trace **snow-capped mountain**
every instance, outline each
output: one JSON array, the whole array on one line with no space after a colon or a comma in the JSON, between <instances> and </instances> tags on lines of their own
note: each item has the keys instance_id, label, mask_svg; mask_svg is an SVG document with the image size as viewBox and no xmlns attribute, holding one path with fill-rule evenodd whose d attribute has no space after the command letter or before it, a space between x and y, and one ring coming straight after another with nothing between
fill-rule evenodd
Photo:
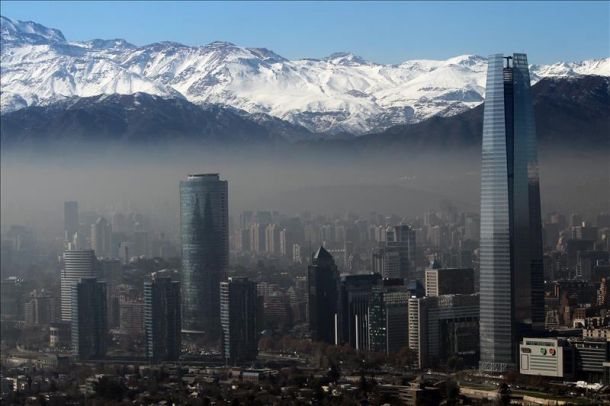
<instances>
[{"instance_id":1,"label":"snow-capped mountain","mask_svg":"<svg viewBox=\"0 0 610 406\"><path fill-rule=\"evenodd\" d=\"M167 98L184 98L196 104L223 104L252 113L264 113L305 127L314 132L360 134L381 130L395 124L417 122L434 115L451 116L482 103L484 93L486 61L483 57L471 55L458 56L444 61L428 60L412 60L396 65L386 65L370 62L350 53L337 53L322 59L288 60L265 48L246 48L225 42L215 42L202 46L187 46L169 41L138 47L120 39L75 42L66 40L61 32L32 22L13 21L1 16L1 104L3 113L34 105L46 105L71 97L87 97L104 94L132 94L140 92ZM532 67L532 81L549 76L610 75L610 57L606 59Z\"/></svg>"}]
</instances>

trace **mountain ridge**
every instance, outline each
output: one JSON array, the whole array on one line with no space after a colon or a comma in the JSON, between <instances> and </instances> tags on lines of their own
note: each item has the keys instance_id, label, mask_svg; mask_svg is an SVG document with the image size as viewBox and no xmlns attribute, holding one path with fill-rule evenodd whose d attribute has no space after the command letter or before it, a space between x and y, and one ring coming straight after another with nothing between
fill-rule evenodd
<instances>
[{"instance_id":1,"label":"mountain ridge","mask_svg":"<svg viewBox=\"0 0 610 406\"><path fill-rule=\"evenodd\" d=\"M609 77L589 75L576 78L544 78L532 87L532 91L537 137L537 142L541 144L573 147L575 151L591 148L607 149L610 145L610 81ZM433 147L480 147L483 124L483 104L453 117L433 117L418 124L393 126L378 134L369 134L354 140L362 145L408 145L420 148Z\"/></svg>"},{"instance_id":2,"label":"mountain ridge","mask_svg":"<svg viewBox=\"0 0 610 406\"><path fill-rule=\"evenodd\" d=\"M183 98L197 105L225 105L253 115L263 114L329 137L344 134L358 135L381 132L395 125L417 123L434 116L453 116L477 106L482 102L484 94L486 59L475 55L462 55L442 61L426 60L413 60L393 65L376 64L348 52L336 53L321 59L289 60L266 48L244 48L228 42L217 41L201 46L191 46L165 41L138 47L122 39L78 41L68 41L60 31L32 22L16 22L2 16L2 73L1 94L3 114L30 106L43 106L74 97L90 97L106 94L124 94L147 93L164 98ZM574 63L561 62L542 66L532 65L532 83L543 77L575 77L596 72L610 77L610 58Z\"/></svg>"},{"instance_id":3,"label":"mountain ridge","mask_svg":"<svg viewBox=\"0 0 610 406\"><path fill-rule=\"evenodd\" d=\"M127 95L115 94L68 98L46 106L32 106L5 114L0 122L3 148L24 145L48 145L54 143L121 143L134 145L157 144L186 141L234 143L286 142L297 136L302 139L312 136L306 129L263 114L252 115L229 106L215 105L196 105L183 98L165 98L145 93L137 93Z\"/></svg>"},{"instance_id":4,"label":"mountain ridge","mask_svg":"<svg viewBox=\"0 0 610 406\"><path fill-rule=\"evenodd\" d=\"M483 105L449 117L435 116L415 124L393 126L381 132L354 137L349 134L329 138L310 132L305 128L263 113L249 113L229 106L213 104L196 105L183 98L165 98L144 93L131 95L101 95L84 98L74 97L46 106L33 106L4 114L1 121L2 147L37 144L95 142L117 142L135 145L189 142L194 143L265 143L305 145L318 150L363 149L388 148L400 151L410 150L480 148ZM532 90L539 143L570 147L575 151L591 148L607 148L610 129L610 77L582 76L573 78L545 78L533 86Z\"/></svg>"}]
</instances>

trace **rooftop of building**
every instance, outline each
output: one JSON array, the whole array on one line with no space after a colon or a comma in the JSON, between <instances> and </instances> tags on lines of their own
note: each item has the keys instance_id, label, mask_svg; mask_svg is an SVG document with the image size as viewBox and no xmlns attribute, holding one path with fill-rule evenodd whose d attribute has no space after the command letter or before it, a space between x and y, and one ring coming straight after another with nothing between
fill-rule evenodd
<instances>
[{"instance_id":1,"label":"rooftop of building","mask_svg":"<svg viewBox=\"0 0 610 406\"><path fill-rule=\"evenodd\" d=\"M219 173L200 173L196 174L189 174L187 178L187 180L219 180Z\"/></svg>"},{"instance_id":2,"label":"rooftop of building","mask_svg":"<svg viewBox=\"0 0 610 406\"><path fill-rule=\"evenodd\" d=\"M333 258L331 254L322 246L321 245L314 255L314 260L320 260L318 259L328 260L332 260Z\"/></svg>"}]
</instances>

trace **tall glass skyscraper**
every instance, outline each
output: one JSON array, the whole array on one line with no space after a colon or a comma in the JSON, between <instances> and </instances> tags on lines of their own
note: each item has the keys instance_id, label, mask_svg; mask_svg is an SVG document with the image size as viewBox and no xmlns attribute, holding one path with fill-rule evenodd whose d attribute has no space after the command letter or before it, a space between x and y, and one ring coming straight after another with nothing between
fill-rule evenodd
<instances>
[{"instance_id":1,"label":"tall glass skyscraper","mask_svg":"<svg viewBox=\"0 0 610 406\"><path fill-rule=\"evenodd\" d=\"M218 174L196 174L188 176L186 180L180 182L180 206L182 257L182 326L184 330L204 331L213 337L218 337L220 332L220 303L219 292L220 282L226 278L229 248L228 233L228 182L220 179Z\"/></svg>"},{"instance_id":2,"label":"tall glass skyscraper","mask_svg":"<svg viewBox=\"0 0 610 406\"><path fill-rule=\"evenodd\" d=\"M481 351L480 368L485 371L502 372L518 366L516 357L519 337L533 329L543 328L544 322L544 294L542 260L541 221L539 185L535 126L527 58L525 54L514 54L511 58L497 54L489 56L484 114L482 149L481 190L480 275L480 339Z\"/></svg>"}]
</instances>

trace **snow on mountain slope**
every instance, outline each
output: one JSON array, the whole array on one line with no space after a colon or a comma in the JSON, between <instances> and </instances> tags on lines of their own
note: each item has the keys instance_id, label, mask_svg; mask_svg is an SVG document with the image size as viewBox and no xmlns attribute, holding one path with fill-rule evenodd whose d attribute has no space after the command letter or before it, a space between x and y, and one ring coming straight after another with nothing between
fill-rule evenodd
<instances>
[{"instance_id":1,"label":"snow on mountain slope","mask_svg":"<svg viewBox=\"0 0 610 406\"><path fill-rule=\"evenodd\" d=\"M532 75L534 80L538 80L543 77L567 77L579 75L589 75L610 76L610 58L604 58L606 59L588 60L573 63L559 62L554 64L542 66L532 65Z\"/></svg>"},{"instance_id":2,"label":"snow on mountain slope","mask_svg":"<svg viewBox=\"0 0 610 406\"><path fill-rule=\"evenodd\" d=\"M29 105L46 104L68 97L83 97L104 94L130 94L142 92L164 97L183 97L197 104L211 103L228 105L252 113L265 113L321 133L363 133L381 130L394 124L416 122L434 115L453 115L480 104L484 94L486 58L472 55L463 55L443 61L427 60L411 60L398 65L375 64L349 53L337 53L323 59L288 60L265 48L243 48L227 42L216 42L197 47L165 42L138 47L119 39L68 42L60 32L31 22L16 22L2 17L1 90L2 112L12 111ZM536 81L545 76L574 76L588 74L610 76L610 58L597 60L532 67L532 80Z\"/></svg>"},{"instance_id":3,"label":"snow on mountain slope","mask_svg":"<svg viewBox=\"0 0 610 406\"><path fill-rule=\"evenodd\" d=\"M1 16L2 49L0 62L1 74L1 98L2 112L11 111L30 105L47 104L72 96L84 97L102 94L132 94L138 92L143 92L166 97L181 97L180 93L172 88L139 75L112 61L112 55L118 53L123 54L133 47L121 40L109 41L96 40L80 43L68 43L58 30L49 29L33 22L13 22ZM108 43L113 42L114 46Z\"/></svg>"},{"instance_id":4,"label":"snow on mountain slope","mask_svg":"<svg viewBox=\"0 0 610 406\"><path fill-rule=\"evenodd\" d=\"M34 22L13 21L0 15L0 26L2 41L11 42L40 43L44 43L48 41L61 42L65 42L65 39L63 35L59 30L48 28Z\"/></svg>"}]
</instances>

